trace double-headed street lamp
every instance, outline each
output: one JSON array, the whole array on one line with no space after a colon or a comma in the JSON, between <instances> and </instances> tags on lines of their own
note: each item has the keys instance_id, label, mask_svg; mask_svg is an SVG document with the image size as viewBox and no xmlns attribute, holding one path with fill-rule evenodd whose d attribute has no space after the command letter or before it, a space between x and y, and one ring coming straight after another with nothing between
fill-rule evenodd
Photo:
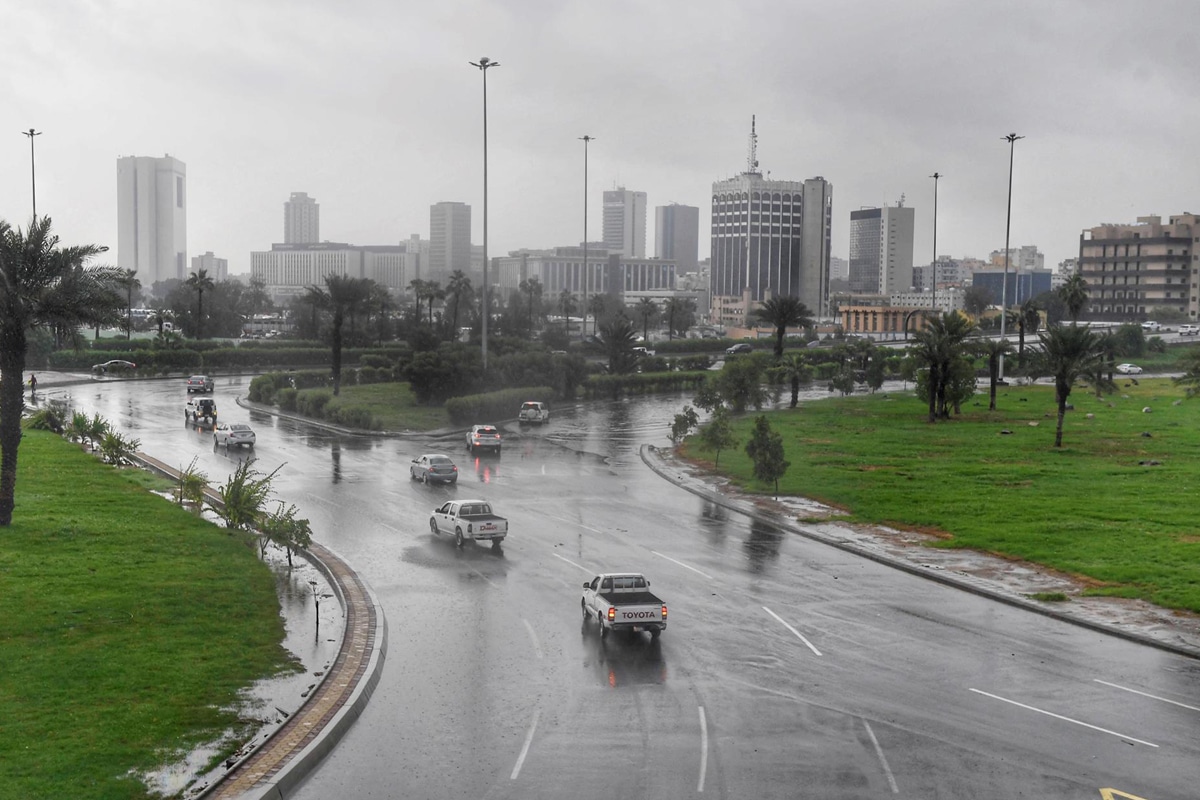
<instances>
[{"instance_id":1,"label":"double-headed street lamp","mask_svg":"<svg viewBox=\"0 0 1200 800\"><path fill-rule=\"evenodd\" d=\"M484 371L488 365L488 318L490 314L488 276L488 194L487 115L486 74L488 68L500 66L499 62L491 61L488 57L483 57L477 62L468 62L483 73L483 280L482 303L482 359Z\"/></svg>"},{"instance_id":2,"label":"double-headed street lamp","mask_svg":"<svg viewBox=\"0 0 1200 800\"><path fill-rule=\"evenodd\" d=\"M589 135L585 135L579 138L584 142L584 192L583 203L584 217L583 240L582 310L581 321L581 341L586 340L587 292L588 266L588 213L587 198L588 176L588 143L596 138Z\"/></svg>"},{"instance_id":3,"label":"double-headed street lamp","mask_svg":"<svg viewBox=\"0 0 1200 800\"><path fill-rule=\"evenodd\" d=\"M31 177L32 199L32 211L34 220L36 220L36 178L34 152L34 137L42 134L31 127L28 131L21 132L29 138L31 150Z\"/></svg>"},{"instance_id":4,"label":"double-headed street lamp","mask_svg":"<svg viewBox=\"0 0 1200 800\"><path fill-rule=\"evenodd\" d=\"M1009 246L1011 222L1011 206L1013 165L1015 141L1026 137L1011 133L1002 138L1010 143L1010 167L1008 185L1008 193L1004 258L1004 270L1002 288L1001 317L1001 340L1005 339L1006 329L1007 303L1007 281L1009 270L1010 251ZM1001 354L999 361L999 368L998 377L1002 380L1004 376L1004 358Z\"/></svg>"}]
</instances>

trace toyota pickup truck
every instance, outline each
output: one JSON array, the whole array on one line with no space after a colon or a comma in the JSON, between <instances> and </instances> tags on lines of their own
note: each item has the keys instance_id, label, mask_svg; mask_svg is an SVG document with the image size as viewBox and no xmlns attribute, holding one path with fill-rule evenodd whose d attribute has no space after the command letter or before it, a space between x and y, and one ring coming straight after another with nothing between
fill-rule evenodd
<instances>
[{"instance_id":1,"label":"toyota pickup truck","mask_svg":"<svg viewBox=\"0 0 1200 800\"><path fill-rule=\"evenodd\" d=\"M667 625L668 605L649 591L649 582L643 575L634 573L607 573L596 576L591 582L583 584L581 607L584 622L595 619L599 625L601 639L606 638L611 631L649 632L652 639L657 639Z\"/></svg>"},{"instance_id":2,"label":"toyota pickup truck","mask_svg":"<svg viewBox=\"0 0 1200 800\"><path fill-rule=\"evenodd\" d=\"M447 502L433 511L429 521L431 532L435 535L448 535L454 537L456 545L461 548L467 539L477 540L490 540L494 549L498 549L508 530L508 524L506 519L493 513L490 503L484 500L474 499L470 500Z\"/></svg>"}]
</instances>

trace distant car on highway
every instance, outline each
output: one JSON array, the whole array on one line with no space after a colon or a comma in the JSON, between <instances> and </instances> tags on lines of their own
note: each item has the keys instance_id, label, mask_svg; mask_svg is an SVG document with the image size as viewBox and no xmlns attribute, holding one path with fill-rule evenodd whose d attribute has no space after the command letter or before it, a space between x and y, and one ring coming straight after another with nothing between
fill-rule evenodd
<instances>
[{"instance_id":1,"label":"distant car on highway","mask_svg":"<svg viewBox=\"0 0 1200 800\"><path fill-rule=\"evenodd\" d=\"M1131 363L1123 363L1116 366L1116 372L1123 374L1139 374L1143 371L1141 367Z\"/></svg>"},{"instance_id":2,"label":"distant car on highway","mask_svg":"<svg viewBox=\"0 0 1200 800\"><path fill-rule=\"evenodd\" d=\"M753 352L753 347L748 343L739 343L728 347L725 351L727 355L743 354Z\"/></svg>"},{"instance_id":3,"label":"distant car on highway","mask_svg":"<svg viewBox=\"0 0 1200 800\"><path fill-rule=\"evenodd\" d=\"M242 423L221 423L214 428L214 446L223 445L227 447L235 446L255 447L256 435L249 425Z\"/></svg>"},{"instance_id":4,"label":"distant car on highway","mask_svg":"<svg viewBox=\"0 0 1200 800\"><path fill-rule=\"evenodd\" d=\"M1183 324L1178 327L1178 332L1181 336L1188 335L1196 335L1200 334L1200 325L1190 324Z\"/></svg>"},{"instance_id":5,"label":"distant car on highway","mask_svg":"<svg viewBox=\"0 0 1200 800\"><path fill-rule=\"evenodd\" d=\"M1141 324L1143 331L1157 332L1161 329L1161 325L1156 321L1146 321Z\"/></svg>"},{"instance_id":6,"label":"distant car on highway","mask_svg":"<svg viewBox=\"0 0 1200 800\"><path fill-rule=\"evenodd\" d=\"M441 454L425 454L414 459L410 465L410 480L421 480L423 483L438 482L456 483L458 478L458 471L456 466L448 456Z\"/></svg>"},{"instance_id":7,"label":"distant car on highway","mask_svg":"<svg viewBox=\"0 0 1200 800\"><path fill-rule=\"evenodd\" d=\"M211 377L203 375L192 375L187 380L186 384L188 393L197 392L205 393L214 391L214 383Z\"/></svg>"},{"instance_id":8,"label":"distant car on highway","mask_svg":"<svg viewBox=\"0 0 1200 800\"><path fill-rule=\"evenodd\" d=\"M123 372L135 370L137 367L136 363L126 360L116 359L93 365L91 369L95 373L102 374L106 374L110 372Z\"/></svg>"}]
</instances>

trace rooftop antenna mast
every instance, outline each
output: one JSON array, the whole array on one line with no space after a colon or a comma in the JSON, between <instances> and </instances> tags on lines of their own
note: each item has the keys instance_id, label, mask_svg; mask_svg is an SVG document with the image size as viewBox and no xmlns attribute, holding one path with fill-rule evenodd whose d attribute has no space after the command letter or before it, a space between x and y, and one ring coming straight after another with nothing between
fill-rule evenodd
<instances>
[{"instance_id":1,"label":"rooftop antenna mast","mask_svg":"<svg viewBox=\"0 0 1200 800\"><path fill-rule=\"evenodd\" d=\"M757 138L755 120L755 116L752 114L752 123L749 141L747 168L747 173L757 173L759 164L757 158Z\"/></svg>"}]
</instances>

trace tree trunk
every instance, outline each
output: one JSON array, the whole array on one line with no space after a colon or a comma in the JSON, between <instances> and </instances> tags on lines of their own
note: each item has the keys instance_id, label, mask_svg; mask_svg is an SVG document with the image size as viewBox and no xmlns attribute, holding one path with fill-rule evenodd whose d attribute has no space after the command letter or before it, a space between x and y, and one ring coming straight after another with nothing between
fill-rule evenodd
<instances>
[{"instance_id":1,"label":"tree trunk","mask_svg":"<svg viewBox=\"0 0 1200 800\"><path fill-rule=\"evenodd\" d=\"M937 383L936 370L935 366L931 364L930 366L927 386L929 394L929 407L928 405L929 421L931 424L936 422Z\"/></svg>"},{"instance_id":2,"label":"tree trunk","mask_svg":"<svg viewBox=\"0 0 1200 800\"><path fill-rule=\"evenodd\" d=\"M794 376L791 380L791 401L790 408L796 408L798 403L798 396L800 381L799 376Z\"/></svg>"},{"instance_id":3,"label":"tree trunk","mask_svg":"<svg viewBox=\"0 0 1200 800\"><path fill-rule=\"evenodd\" d=\"M1066 398L1064 397L1059 399L1058 403L1056 431L1054 447L1060 448L1062 443L1062 436L1066 407Z\"/></svg>"},{"instance_id":4,"label":"tree trunk","mask_svg":"<svg viewBox=\"0 0 1200 800\"><path fill-rule=\"evenodd\" d=\"M996 399L999 368L998 357L989 358L990 397L989 411L996 411Z\"/></svg>"},{"instance_id":5,"label":"tree trunk","mask_svg":"<svg viewBox=\"0 0 1200 800\"><path fill-rule=\"evenodd\" d=\"M24 331L10 333L0 341L0 526L7 526L11 524L15 501L15 487L17 475L18 449L21 437L21 417L24 406L23 385L23 376L26 364L26 342Z\"/></svg>"},{"instance_id":6,"label":"tree trunk","mask_svg":"<svg viewBox=\"0 0 1200 800\"><path fill-rule=\"evenodd\" d=\"M342 308L338 306L334 311L331 334L332 350L332 360L333 392L334 396L338 396L340 392L341 372L342 328L344 317Z\"/></svg>"}]
</instances>

